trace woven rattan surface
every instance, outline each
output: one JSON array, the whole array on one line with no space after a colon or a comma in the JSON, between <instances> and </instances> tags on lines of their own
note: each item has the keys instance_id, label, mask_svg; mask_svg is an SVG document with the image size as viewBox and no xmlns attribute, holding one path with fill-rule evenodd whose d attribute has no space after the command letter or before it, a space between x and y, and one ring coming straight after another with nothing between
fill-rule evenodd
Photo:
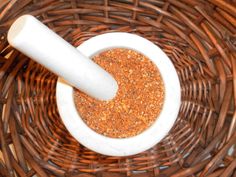
<instances>
[{"instance_id":1,"label":"woven rattan surface","mask_svg":"<svg viewBox=\"0 0 236 177\"><path fill-rule=\"evenodd\" d=\"M236 152L235 148L236 138L236 0L109 0L0 0L0 138L0 176L16 176L29 177L35 175L45 177L49 176L100 177L112 177L135 176L140 177L157 176L162 177L173 176L177 177L192 176L224 177L236 176ZM39 65L35 63L8 45L6 35L10 25L17 17L24 14L32 14L76 47L85 40L98 34L115 31L123 31L137 34L150 40L163 49L171 59L174 64L181 82L182 101L178 119L170 133L158 144L150 150L133 156L120 158L104 156L88 150L71 137L62 123L57 110L55 96L55 88L57 77Z\"/></svg>"}]
</instances>

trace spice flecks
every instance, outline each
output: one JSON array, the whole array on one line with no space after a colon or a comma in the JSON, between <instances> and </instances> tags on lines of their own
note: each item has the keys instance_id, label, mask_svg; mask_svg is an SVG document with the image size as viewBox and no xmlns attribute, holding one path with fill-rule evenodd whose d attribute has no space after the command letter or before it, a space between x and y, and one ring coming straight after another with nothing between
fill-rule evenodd
<instances>
[{"instance_id":1,"label":"spice flecks","mask_svg":"<svg viewBox=\"0 0 236 177\"><path fill-rule=\"evenodd\" d=\"M133 50L121 48L115 48L103 52L93 57L93 60L107 71L112 74L118 83L119 88L116 96L114 99L107 101L102 101L92 98L76 89L74 95L75 103L78 111L81 117L88 126L96 132L109 137L118 138L122 138L131 137L139 134L152 125L160 113L164 102L164 85L159 70L153 62L143 55Z\"/></svg>"}]
</instances>

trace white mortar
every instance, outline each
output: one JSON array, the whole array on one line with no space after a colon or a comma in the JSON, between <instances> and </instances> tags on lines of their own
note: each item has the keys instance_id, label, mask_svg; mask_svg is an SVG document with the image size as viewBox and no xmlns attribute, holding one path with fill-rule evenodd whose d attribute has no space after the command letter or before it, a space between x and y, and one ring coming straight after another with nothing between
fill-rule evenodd
<instances>
[{"instance_id":1,"label":"white mortar","mask_svg":"<svg viewBox=\"0 0 236 177\"><path fill-rule=\"evenodd\" d=\"M74 103L73 92L73 88L62 80L60 77L58 80L56 90L57 105L58 107L59 113L66 127L73 137L83 145L92 150L102 154L113 156L125 156L137 154L150 148L162 140L167 134L172 127L177 117L180 105L181 98L180 85L176 71L172 63L165 53L158 47L148 40L136 35L127 33L116 32L114 33L110 33L99 35L88 40L81 44L77 49L86 56L90 58L100 52L112 48L127 48L132 49L146 56L156 64L161 74L165 88L165 96L163 108L156 121L150 127L140 134L136 136L128 138L110 138L97 133L87 126L78 113Z\"/></svg>"}]
</instances>

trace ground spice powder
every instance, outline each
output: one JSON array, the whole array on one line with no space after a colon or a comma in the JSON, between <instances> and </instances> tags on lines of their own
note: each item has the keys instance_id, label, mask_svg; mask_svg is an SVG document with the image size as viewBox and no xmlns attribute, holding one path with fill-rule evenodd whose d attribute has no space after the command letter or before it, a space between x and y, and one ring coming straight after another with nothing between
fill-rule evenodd
<instances>
[{"instance_id":1,"label":"ground spice powder","mask_svg":"<svg viewBox=\"0 0 236 177\"><path fill-rule=\"evenodd\" d=\"M112 74L118 83L119 88L115 98L109 101L102 101L92 98L76 89L74 95L75 103L80 116L87 125L96 132L109 137L118 138L122 138L131 137L139 134L152 125L160 113L163 105L164 97L164 84L158 69L153 62L143 55L133 50L120 48L115 48L103 52L93 57L93 60L107 71Z\"/></svg>"}]
</instances>

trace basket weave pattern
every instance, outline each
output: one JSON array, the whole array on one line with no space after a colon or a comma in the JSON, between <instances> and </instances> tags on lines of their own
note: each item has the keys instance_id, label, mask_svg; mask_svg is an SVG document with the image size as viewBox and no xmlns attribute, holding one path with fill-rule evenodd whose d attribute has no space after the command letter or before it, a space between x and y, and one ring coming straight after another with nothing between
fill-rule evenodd
<instances>
[{"instance_id":1,"label":"basket weave pattern","mask_svg":"<svg viewBox=\"0 0 236 177\"><path fill-rule=\"evenodd\" d=\"M177 177L190 176L236 176L236 55L236 0L230 0L109 0L12 0L10 1L0 1L0 135L0 176L20 176L29 177L35 175L45 177L49 176L100 177L119 177L128 176L147 177L155 176L164 177L173 176ZM112 157L101 155L87 149L78 143L67 131L62 123L57 109L55 97L55 89L57 77L41 66L32 61L11 47L7 42L6 36L11 23L19 16L25 14L32 14L72 44L77 47L81 42L99 34L116 31L120 31L138 34L150 40L163 49L172 61L177 71L181 84L182 101L178 119L169 134L158 144L148 151L129 157Z\"/></svg>"}]
</instances>

